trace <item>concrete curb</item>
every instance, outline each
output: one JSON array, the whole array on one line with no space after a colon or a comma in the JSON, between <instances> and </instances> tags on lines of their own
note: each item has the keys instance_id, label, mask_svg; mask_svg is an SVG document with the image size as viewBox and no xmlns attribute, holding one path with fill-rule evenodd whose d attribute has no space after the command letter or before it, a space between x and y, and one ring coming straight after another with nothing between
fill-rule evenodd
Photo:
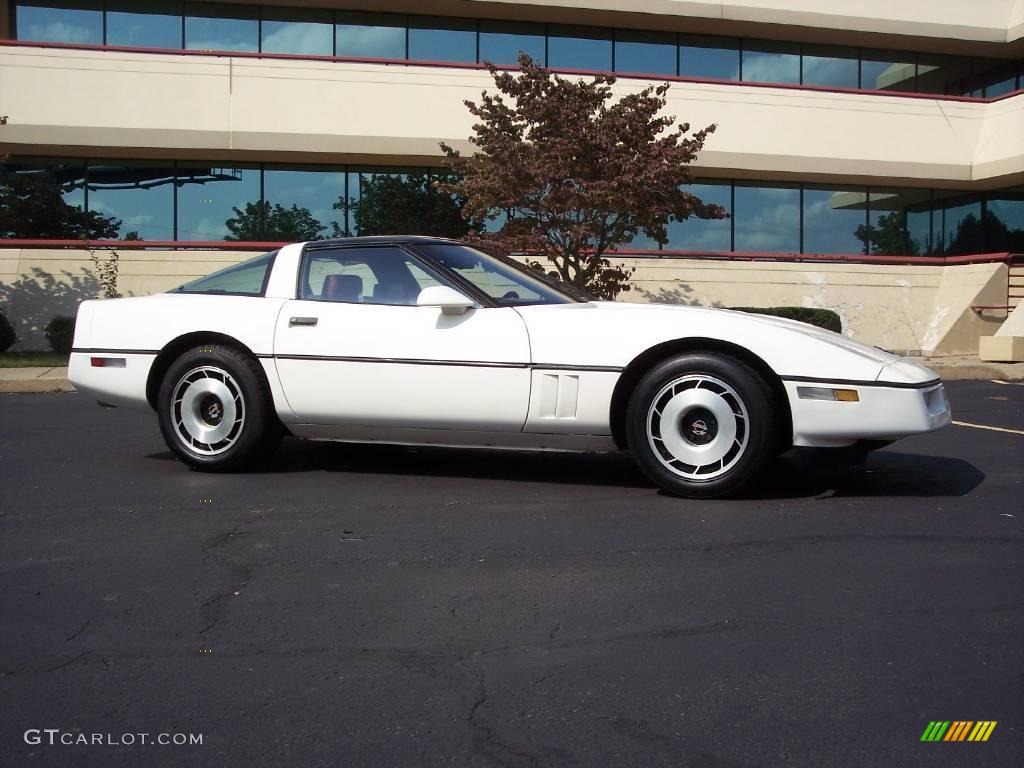
<instances>
[{"instance_id":1,"label":"concrete curb","mask_svg":"<svg viewBox=\"0 0 1024 768\"><path fill-rule=\"evenodd\" d=\"M0 393L47 393L76 391L67 378L67 368L27 367L29 368L8 368L0 369Z\"/></svg>"}]
</instances>

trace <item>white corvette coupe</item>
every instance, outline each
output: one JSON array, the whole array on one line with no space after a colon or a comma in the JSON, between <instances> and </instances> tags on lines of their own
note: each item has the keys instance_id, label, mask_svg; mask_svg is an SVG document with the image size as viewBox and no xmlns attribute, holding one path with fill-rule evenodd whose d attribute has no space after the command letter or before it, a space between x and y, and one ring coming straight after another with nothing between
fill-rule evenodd
<instances>
[{"instance_id":1,"label":"white corvette coupe","mask_svg":"<svg viewBox=\"0 0 1024 768\"><path fill-rule=\"evenodd\" d=\"M803 323L725 310L592 301L511 261L455 241L422 237L373 237L293 244L155 296L84 302L79 311L70 366L71 383L103 404L155 409L167 445L188 465L203 470L232 470L269 456L284 434L324 440L551 449L628 448L648 478L671 494L699 497L719 496L740 488L768 459L790 447L874 446L945 426L952 417L936 374L912 362Z\"/></svg>"}]
</instances>

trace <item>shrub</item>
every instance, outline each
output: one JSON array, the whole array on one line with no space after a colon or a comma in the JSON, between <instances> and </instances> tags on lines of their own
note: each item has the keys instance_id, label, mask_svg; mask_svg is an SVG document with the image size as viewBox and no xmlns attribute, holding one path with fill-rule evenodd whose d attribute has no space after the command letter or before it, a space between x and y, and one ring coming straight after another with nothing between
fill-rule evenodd
<instances>
[{"instance_id":1,"label":"shrub","mask_svg":"<svg viewBox=\"0 0 1024 768\"><path fill-rule=\"evenodd\" d=\"M61 354L69 354L72 348L75 326L75 318L66 316L56 316L47 325L44 332L54 352Z\"/></svg>"},{"instance_id":2,"label":"shrub","mask_svg":"<svg viewBox=\"0 0 1024 768\"><path fill-rule=\"evenodd\" d=\"M5 352L14 344L17 339L17 335L12 325L4 313L0 311L0 353Z\"/></svg>"},{"instance_id":3,"label":"shrub","mask_svg":"<svg viewBox=\"0 0 1024 768\"><path fill-rule=\"evenodd\" d=\"M796 307L770 307L764 308L742 307L733 307L732 310L787 318L810 324L838 333L842 333L842 325L840 316L836 312L827 309Z\"/></svg>"}]
</instances>

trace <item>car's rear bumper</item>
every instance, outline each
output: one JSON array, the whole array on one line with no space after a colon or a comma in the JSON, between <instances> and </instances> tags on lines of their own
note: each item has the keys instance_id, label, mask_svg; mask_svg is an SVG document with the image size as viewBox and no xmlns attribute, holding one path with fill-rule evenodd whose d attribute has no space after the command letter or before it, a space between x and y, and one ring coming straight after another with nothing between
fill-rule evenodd
<instances>
[{"instance_id":1,"label":"car's rear bumper","mask_svg":"<svg viewBox=\"0 0 1024 768\"><path fill-rule=\"evenodd\" d=\"M148 408L146 389L149 374L157 353L126 352L114 350L77 350L70 353L68 378L78 391L99 401L104 404L140 408ZM103 363L96 365L92 364L94 358Z\"/></svg>"},{"instance_id":2,"label":"car's rear bumper","mask_svg":"<svg viewBox=\"0 0 1024 768\"><path fill-rule=\"evenodd\" d=\"M951 420L951 411L941 382L936 380L917 384L887 384L879 382L842 382L785 380L784 384L792 413L794 445L800 447L839 447L851 445L863 440L890 441L916 434L931 432L949 424ZM800 389L808 387L855 390L859 399L855 402L810 399L800 394Z\"/></svg>"}]
</instances>

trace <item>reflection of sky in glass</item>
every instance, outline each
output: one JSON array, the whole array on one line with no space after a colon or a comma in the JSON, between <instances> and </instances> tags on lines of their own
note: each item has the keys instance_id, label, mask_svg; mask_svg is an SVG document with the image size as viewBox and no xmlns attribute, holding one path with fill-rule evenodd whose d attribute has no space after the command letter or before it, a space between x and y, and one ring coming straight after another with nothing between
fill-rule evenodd
<instances>
[{"instance_id":1,"label":"reflection of sky in glass","mask_svg":"<svg viewBox=\"0 0 1024 768\"><path fill-rule=\"evenodd\" d=\"M43 8L19 5L15 8L18 39L51 42L62 42L76 44L103 44L103 25L102 12L98 10L86 10L55 8Z\"/></svg>"},{"instance_id":2,"label":"reflection of sky in glass","mask_svg":"<svg viewBox=\"0 0 1024 768\"><path fill-rule=\"evenodd\" d=\"M685 77L738 80L739 53L736 41L713 38L704 40L688 39L683 37L679 49L679 74Z\"/></svg>"},{"instance_id":3,"label":"reflection of sky in glass","mask_svg":"<svg viewBox=\"0 0 1024 768\"><path fill-rule=\"evenodd\" d=\"M194 50L241 51L258 51L258 21L254 19L238 19L195 17L186 17L185 30L186 48Z\"/></svg>"},{"instance_id":4,"label":"reflection of sky in glass","mask_svg":"<svg viewBox=\"0 0 1024 768\"><path fill-rule=\"evenodd\" d=\"M116 162L90 161L90 174L89 209L107 217L115 217L121 221L119 236L123 237L130 232L137 232L144 240L172 240L174 236L173 221L173 170L167 165L135 163L125 166ZM128 176L144 183L165 180L164 184L155 184L149 188L132 187L114 190L111 186L126 187L129 182Z\"/></svg>"},{"instance_id":5,"label":"reflection of sky in glass","mask_svg":"<svg viewBox=\"0 0 1024 768\"><path fill-rule=\"evenodd\" d=\"M789 46L765 44L756 46L744 47L742 55L742 77L744 81L756 82L799 83L800 73L800 56L788 50Z\"/></svg>"},{"instance_id":6,"label":"reflection of sky in glass","mask_svg":"<svg viewBox=\"0 0 1024 768\"><path fill-rule=\"evenodd\" d=\"M337 56L400 59L405 58L406 32L403 17L394 15L359 13L338 13L336 29Z\"/></svg>"},{"instance_id":7,"label":"reflection of sky in glass","mask_svg":"<svg viewBox=\"0 0 1024 768\"><path fill-rule=\"evenodd\" d=\"M262 51L270 53L301 54L323 56L333 55L333 28L331 24L307 22L273 21L264 20L262 24Z\"/></svg>"},{"instance_id":8,"label":"reflection of sky in glass","mask_svg":"<svg viewBox=\"0 0 1024 768\"><path fill-rule=\"evenodd\" d=\"M463 23L456 20L444 21L437 19L416 19L409 27L409 59L431 61L476 62L476 40L475 23L469 22Z\"/></svg>"},{"instance_id":9,"label":"reflection of sky in glass","mask_svg":"<svg viewBox=\"0 0 1024 768\"><path fill-rule=\"evenodd\" d=\"M909 91L914 89L916 71L912 54L887 51L863 51L861 62L861 88L875 90L892 90Z\"/></svg>"},{"instance_id":10,"label":"reflection of sky in glass","mask_svg":"<svg viewBox=\"0 0 1024 768\"><path fill-rule=\"evenodd\" d=\"M671 75L676 75L677 49L672 35L645 34L628 31L619 31L616 36L615 45L615 71Z\"/></svg>"},{"instance_id":11,"label":"reflection of sky in glass","mask_svg":"<svg viewBox=\"0 0 1024 768\"><path fill-rule=\"evenodd\" d=\"M557 68L612 71L612 43L609 33L599 30L592 30L580 28L551 26L548 44L548 65Z\"/></svg>"},{"instance_id":12,"label":"reflection of sky in glass","mask_svg":"<svg viewBox=\"0 0 1024 768\"><path fill-rule=\"evenodd\" d=\"M863 252L864 243L854 235L858 227L864 227L866 219L865 214L866 192L863 188L823 189L807 186L804 191L803 202L804 240L803 247L804 253L837 253L854 254Z\"/></svg>"},{"instance_id":13,"label":"reflection of sky in glass","mask_svg":"<svg viewBox=\"0 0 1024 768\"><path fill-rule=\"evenodd\" d=\"M927 255L935 252L931 228L931 215L929 210L908 210L906 216L906 228L912 246L911 250L916 250L919 255ZM941 219L941 215L935 218Z\"/></svg>"},{"instance_id":14,"label":"reflection of sky in glass","mask_svg":"<svg viewBox=\"0 0 1024 768\"><path fill-rule=\"evenodd\" d=\"M806 46L803 55L803 83L807 85L829 86L839 88L858 88L858 62L856 49L834 49L828 50L815 46Z\"/></svg>"},{"instance_id":15,"label":"reflection of sky in glass","mask_svg":"<svg viewBox=\"0 0 1024 768\"><path fill-rule=\"evenodd\" d=\"M182 48L181 16L147 13L107 11L107 43L111 45L141 47L172 48Z\"/></svg>"},{"instance_id":16,"label":"reflection of sky in glass","mask_svg":"<svg viewBox=\"0 0 1024 768\"><path fill-rule=\"evenodd\" d=\"M1019 230L1024 232L1024 189L1014 198L992 198L987 202L987 211L1011 230Z\"/></svg>"},{"instance_id":17,"label":"reflection of sky in glass","mask_svg":"<svg viewBox=\"0 0 1024 768\"><path fill-rule=\"evenodd\" d=\"M700 219L692 217L681 222L673 221L668 226L668 235L669 241L666 247L670 249L720 251L728 251L731 247L731 219ZM696 196L704 203L721 205L728 213L731 203L731 188L729 184L694 184L684 189Z\"/></svg>"},{"instance_id":18,"label":"reflection of sky in glass","mask_svg":"<svg viewBox=\"0 0 1024 768\"><path fill-rule=\"evenodd\" d=\"M799 231L799 189L779 187L754 187L737 184L735 190L735 249L741 251L799 252Z\"/></svg>"},{"instance_id":19,"label":"reflection of sky in glass","mask_svg":"<svg viewBox=\"0 0 1024 768\"><path fill-rule=\"evenodd\" d=\"M517 63L517 58L520 51L528 53L536 64L544 65L545 47L542 25L493 22L481 22L479 41L481 61L490 61L496 64L513 65Z\"/></svg>"},{"instance_id":20,"label":"reflection of sky in glass","mask_svg":"<svg viewBox=\"0 0 1024 768\"><path fill-rule=\"evenodd\" d=\"M267 169L264 175L264 193L266 202L272 206L278 204L289 209L293 204L309 210L312 216L326 228L321 232L321 236L331 236L334 231L332 223L337 224L340 231L345 228L344 209L336 210L332 206L345 196L345 172L328 171L273 170Z\"/></svg>"},{"instance_id":21,"label":"reflection of sky in glass","mask_svg":"<svg viewBox=\"0 0 1024 768\"><path fill-rule=\"evenodd\" d=\"M260 199L260 173L258 169L219 168L212 166L199 166L196 175L215 173L225 175L229 179L206 182L202 184L189 181L185 174L188 169L178 169L183 182L178 190L178 235L180 240L220 240L230 233L225 222L236 215L231 208L236 207L244 211L247 203L258 203Z\"/></svg>"}]
</instances>

